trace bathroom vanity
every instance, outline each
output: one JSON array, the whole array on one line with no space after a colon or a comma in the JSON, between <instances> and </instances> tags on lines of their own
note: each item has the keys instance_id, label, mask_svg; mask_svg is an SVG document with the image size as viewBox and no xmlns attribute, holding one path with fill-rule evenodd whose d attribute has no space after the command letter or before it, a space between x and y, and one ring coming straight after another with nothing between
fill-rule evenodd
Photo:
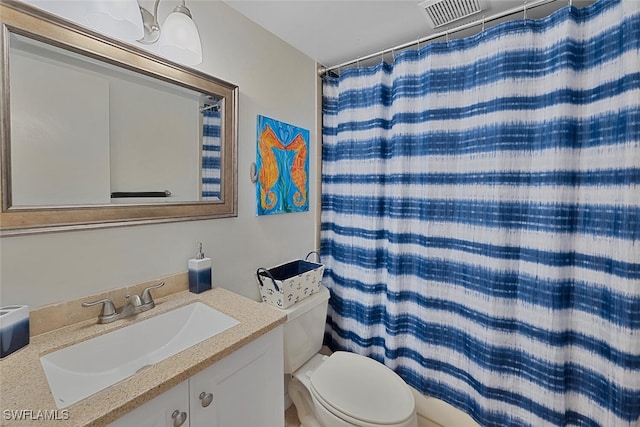
<instances>
[{"instance_id":1,"label":"bathroom vanity","mask_svg":"<svg viewBox=\"0 0 640 427\"><path fill-rule=\"evenodd\" d=\"M150 426L188 426L192 427L207 426L274 426L283 425L283 403L272 395L282 386L282 375L273 375L274 367L282 366L282 327L278 327L228 356L208 368L169 390L109 425L111 427Z\"/></svg>"},{"instance_id":2,"label":"bathroom vanity","mask_svg":"<svg viewBox=\"0 0 640 427\"><path fill-rule=\"evenodd\" d=\"M2 397L2 426L24 425L115 426L143 425L148 426L217 426L284 425L284 409L282 325L286 319L280 311L220 288L198 294L183 291L158 300L155 308L131 318L107 324L96 324L95 318L32 337L30 345L3 359L0 365L0 393ZM205 304L236 319L239 323L216 335L141 370L128 378L64 408L59 409L39 358L60 350L196 302Z\"/></svg>"}]
</instances>

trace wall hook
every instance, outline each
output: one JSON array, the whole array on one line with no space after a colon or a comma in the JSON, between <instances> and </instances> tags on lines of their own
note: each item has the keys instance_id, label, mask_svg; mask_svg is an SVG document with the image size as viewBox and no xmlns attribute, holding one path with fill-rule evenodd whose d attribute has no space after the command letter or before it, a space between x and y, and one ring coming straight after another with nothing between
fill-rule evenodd
<instances>
[{"instance_id":1,"label":"wall hook","mask_svg":"<svg viewBox=\"0 0 640 427\"><path fill-rule=\"evenodd\" d=\"M258 177L257 170L257 166L255 162L252 162L250 168L250 176L251 182L255 184L257 181Z\"/></svg>"}]
</instances>

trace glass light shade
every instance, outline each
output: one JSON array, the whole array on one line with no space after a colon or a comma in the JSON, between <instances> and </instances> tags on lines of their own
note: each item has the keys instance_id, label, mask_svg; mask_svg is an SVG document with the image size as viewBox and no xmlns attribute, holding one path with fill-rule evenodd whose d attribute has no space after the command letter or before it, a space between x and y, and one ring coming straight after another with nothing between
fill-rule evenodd
<instances>
[{"instance_id":1,"label":"glass light shade","mask_svg":"<svg viewBox=\"0 0 640 427\"><path fill-rule=\"evenodd\" d=\"M184 13L175 11L168 15L164 23L161 27L161 31L160 38L158 42L158 51L167 58L186 65L194 65L202 63L202 50L200 37L194 21Z\"/></svg>"},{"instance_id":2,"label":"glass light shade","mask_svg":"<svg viewBox=\"0 0 640 427\"><path fill-rule=\"evenodd\" d=\"M100 32L127 42L141 38L144 34L141 12L137 0L91 0L86 2L86 8L85 18L92 28Z\"/></svg>"}]
</instances>

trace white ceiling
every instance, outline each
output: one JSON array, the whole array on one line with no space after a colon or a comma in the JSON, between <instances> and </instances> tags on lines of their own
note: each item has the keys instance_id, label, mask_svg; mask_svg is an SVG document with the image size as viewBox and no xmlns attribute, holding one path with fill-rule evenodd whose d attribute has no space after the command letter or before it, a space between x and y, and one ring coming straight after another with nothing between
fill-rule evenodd
<instances>
[{"instance_id":1,"label":"white ceiling","mask_svg":"<svg viewBox=\"0 0 640 427\"><path fill-rule=\"evenodd\" d=\"M323 65L329 67L336 65L403 44L412 42L447 28L432 29L423 8L419 7L421 0L240 0L224 0L227 4ZM471 21L481 21L483 16L488 18L495 13L521 7L526 2L522 0L485 0L487 8L478 14L451 24L448 28L452 28ZM527 18L538 18L568 4L569 0L558 0L527 11ZM450 38L466 36L481 30L479 26L472 29L451 34ZM573 5L579 7L593 2L593 0L573 0ZM523 16L522 12L505 19L517 19ZM500 21L485 24L487 27ZM535 3L529 0L529 4Z\"/></svg>"}]
</instances>

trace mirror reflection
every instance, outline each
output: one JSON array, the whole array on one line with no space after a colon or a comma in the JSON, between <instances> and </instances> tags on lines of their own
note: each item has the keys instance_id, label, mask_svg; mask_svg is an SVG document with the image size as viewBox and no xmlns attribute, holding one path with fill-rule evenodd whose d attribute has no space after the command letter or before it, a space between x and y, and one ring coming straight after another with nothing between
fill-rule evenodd
<instances>
[{"instance_id":1,"label":"mirror reflection","mask_svg":"<svg viewBox=\"0 0 640 427\"><path fill-rule=\"evenodd\" d=\"M98 33L24 3L0 1L0 65L3 77L0 81L0 201L0 236L90 228L231 217L237 215L237 137L238 91L237 86Z\"/></svg>"},{"instance_id":2,"label":"mirror reflection","mask_svg":"<svg viewBox=\"0 0 640 427\"><path fill-rule=\"evenodd\" d=\"M12 207L55 206L125 203L157 203L220 200L220 167L222 108L223 99L214 95L207 95L86 57L16 34L10 34L11 179Z\"/></svg>"}]
</instances>

